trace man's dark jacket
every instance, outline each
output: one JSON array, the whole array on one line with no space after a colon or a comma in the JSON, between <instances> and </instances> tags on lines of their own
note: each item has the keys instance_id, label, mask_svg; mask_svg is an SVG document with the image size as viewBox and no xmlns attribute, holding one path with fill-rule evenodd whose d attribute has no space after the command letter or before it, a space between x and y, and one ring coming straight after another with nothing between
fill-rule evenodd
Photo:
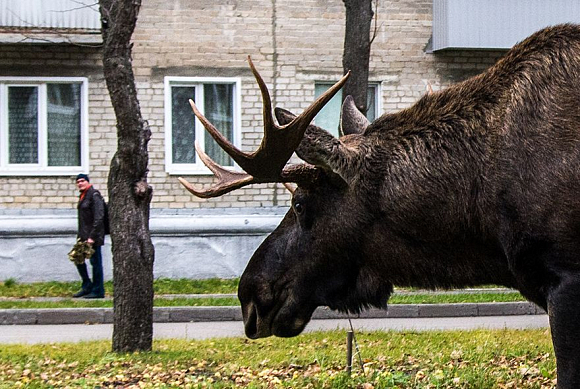
<instances>
[{"instance_id":1,"label":"man's dark jacket","mask_svg":"<svg viewBox=\"0 0 580 389\"><path fill-rule=\"evenodd\" d=\"M77 207L78 211L78 236L83 242L90 238L94 241L94 246L102 246L104 242L105 231L104 227L105 209L105 203L99 191L95 189L92 186L87 189L83 199L79 202Z\"/></svg>"}]
</instances>

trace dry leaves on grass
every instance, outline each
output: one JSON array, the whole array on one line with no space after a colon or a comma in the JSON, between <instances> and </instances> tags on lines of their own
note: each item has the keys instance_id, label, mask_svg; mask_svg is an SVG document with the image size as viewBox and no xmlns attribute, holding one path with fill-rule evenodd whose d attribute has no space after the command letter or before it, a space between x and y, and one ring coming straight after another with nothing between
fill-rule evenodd
<instances>
[{"instance_id":1,"label":"dry leaves on grass","mask_svg":"<svg viewBox=\"0 0 580 389\"><path fill-rule=\"evenodd\" d=\"M35 364L31 363L21 367L8 364L0 364L0 386L9 384L13 387L89 387L138 389L147 388L225 388L248 387L277 388L287 384L291 387L336 388L344 387L364 389L385 388L466 388L473 387L467 378L474 367L472 363L454 358L446 365L418 359L411 356L405 356L392 367L376 361L365 362L365 372L356 371L349 377L341 366L322 368L316 361L306 366L292 364L275 368L264 366L253 368L227 363L219 365L206 360L192 360L187 366L180 362L148 364L136 360L114 361L103 365L80 368L78 362L57 361L48 359ZM530 360L524 357L512 357L500 356L488 362L485 373L493 375L494 383L492 387L501 389L516 388L554 388L554 371L543 372L533 364L537 359L548 358L547 354Z\"/></svg>"},{"instance_id":2,"label":"dry leaves on grass","mask_svg":"<svg viewBox=\"0 0 580 389\"><path fill-rule=\"evenodd\" d=\"M422 388L484 389L531 388L538 389L555 387L555 363L548 336L540 331L479 331L470 333L452 332L422 334L410 333L367 334L358 337L364 364L363 368L355 361L351 376L345 372L345 354L344 333L307 334L295 339L280 339L270 338L258 341L235 339L184 342L175 340L156 342L153 353L115 354L108 351L110 346L105 342L81 346L69 345L55 345L48 348L22 346L0 349L0 388L213 388L317 388L327 389ZM88 357L87 347L92 349Z\"/></svg>"}]
</instances>

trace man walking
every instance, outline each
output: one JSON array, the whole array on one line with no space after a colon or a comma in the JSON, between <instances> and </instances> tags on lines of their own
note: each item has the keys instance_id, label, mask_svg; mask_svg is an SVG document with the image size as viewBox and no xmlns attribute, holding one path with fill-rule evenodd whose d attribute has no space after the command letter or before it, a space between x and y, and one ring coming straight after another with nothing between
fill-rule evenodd
<instances>
[{"instance_id":1,"label":"man walking","mask_svg":"<svg viewBox=\"0 0 580 389\"><path fill-rule=\"evenodd\" d=\"M94 252L90 259L90 263L92 267L92 282L89 277L86 263L76 265L82 280L82 286L80 291L73 295L73 297L96 298L104 298L103 273L101 247L104 243L105 229L105 203L99 191L94 188L90 182L88 175L84 174L79 174L76 178L76 185L80 193L78 207L78 237L81 241L86 242L92 246Z\"/></svg>"}]
</instances>

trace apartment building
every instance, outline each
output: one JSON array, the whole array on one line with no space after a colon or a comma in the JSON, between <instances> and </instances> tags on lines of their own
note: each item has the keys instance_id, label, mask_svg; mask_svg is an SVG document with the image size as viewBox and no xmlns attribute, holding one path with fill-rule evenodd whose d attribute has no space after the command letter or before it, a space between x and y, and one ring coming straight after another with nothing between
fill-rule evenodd
<instances>
[{"instance_id":1,"label":"apartment building","mask_svg":"<svg viewBox=\"0 0 580 389\"><path fill-rule=\"evenodd\" d=\"M273 105L299 113L342 75L345 9L341 0L195 0L144 0L133 39L133 66L143 118L148 121L152 134L149 146L149 182L153 188L151 228L156 248L156 276L234 276L240 273L254 248L274 228L289 203L290 195L281 184L252 185L214 199L199 199L190 195L176 180L180 176L197 185L209 185L214 178L194 153L193 142L198 139L206 152L222 165L234 167L230 158L215 145L192 115L187 99L194 98L205 115L242 150L251 151L259 145L262 134L260 93L246 62L249 54L271 90ZM107 197L107 178L110 160L116 149L116 122L102 73L100 19L96 3L86 0L0 0L0 246L6 255L0 258L0 279L11 278L35 280L34 268L48 256L57 262L52 279L75 278L74 268L68 269L66 255L75 232L77 194L73 179L79 172L88 173L96 187ZM429 84L435 91L479 73L495 63L512 45L543 26L565 22L580 22L580 3L571 0L378 0L370 62L368 118L408 107L425 93ZM340 101L336 97L315 119L316 124L337 133Z\"/></svg>"}]
</instances>

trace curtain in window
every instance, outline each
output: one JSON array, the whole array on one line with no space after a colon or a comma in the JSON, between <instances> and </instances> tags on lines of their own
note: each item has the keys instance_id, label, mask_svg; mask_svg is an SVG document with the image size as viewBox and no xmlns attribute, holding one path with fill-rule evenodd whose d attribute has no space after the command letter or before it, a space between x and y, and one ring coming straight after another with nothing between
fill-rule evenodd
<instances>
[{"instance_id":1,"label":"curtain in window","mask_svg":"<svg viewBox=\"0 0 580 389\"><path fill-rule=\"evenodd\" d=\"M14 164L34 164L38 163L38 87L8 87L8 121L9 163Z\"/></svg>"},{"instance_id":2,"label":"curtain in window","mask_svg":"<svg viewBox=\"0 0 580 389\"><path fill-rule=\"evenodd\" d=\"M172 159L173 163L186 164L192 164L196 162L195 148L195 117L188 101L190 99L195 100L195 87L179 87L175 86L171 88L172 118Z\"/></svg>"},{"instance_id":3,"label":"curtain in window","mask_svg":"<svg viewBox=\"0 0 580 389\"><path fill-rule=\"evenodd\" d=\"M233 116L234 88L232 84L204 84L204 105L205 115L224 136L231 141L233 140L234 120ZM219 146L210 136L205 136L205 151L214 161L223 166L233 166L233 161Z\"/></svg>"},{"instance_id":4,"label":"curtain in window","mask_svg":"<svg viewBox=\"0 0 580 389\"><path fill-rule=\"evenodd\" d=\"M48 98L47 111L47 118L48 166L80 166L81 162L81 84L47 84L47 91Z\"/></svg>"},{"instance_id":5,"label":"curtain in window","mask_svg":"<svg viewBox=\"0 0 580 389\"><path fill-rule=\"evenodd\" d=\"M377 87L375 86L369 86L367 90L367 109L366 116L369 121L372 122L377 118L376 106L377 106L376 98L377 92Z\"/></svg>"}]
</instances>

